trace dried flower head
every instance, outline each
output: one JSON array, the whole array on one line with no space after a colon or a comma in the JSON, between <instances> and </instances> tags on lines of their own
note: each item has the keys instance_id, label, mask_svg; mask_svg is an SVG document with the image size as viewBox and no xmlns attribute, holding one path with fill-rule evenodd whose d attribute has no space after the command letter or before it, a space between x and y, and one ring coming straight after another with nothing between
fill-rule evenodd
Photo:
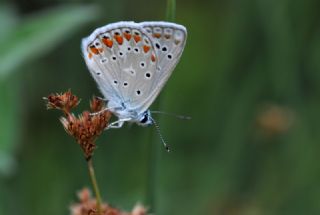
<instances>
[{"instance_id":1,"label":"dried flower head","mask_svg":"<svg viewBox=\"0 0 320 215\"><path fill-rule=\"evenodd\" d=\"M269 136L273 136L285 133L290 129L293 123L294 119L294 114L292 110L288 108L284 107L274 104L270 104L264 106L257 116L256 121L256 123L258 127L265 135Z\"/></svg>"},{"instance_id":2,"label":"dried flower head","mask_svg":"<svg viewBox=\"0 0 320 215\"><path fill-rule=\"evenodd\" d=\"M70 208L71 214L72 215L97 215L97 211L96 206L97 208L97 203L95 199L91 197L91 193L90 193L89 189L85 188L78 192L78 195L79 203L72 204ZM106 203L101 204L101 211L102 211L101 215L147 215L147 210L141 205L136 205L132 211L133 212L125 212L118 209L112 207Z\"/></svg>"},{"instance_id":3,"label":"dried flower head","mask_svg":"<svg viewBox=\"0 0 320 215\"><path fill-rule=\"evenodd\" d=\"M73 95L70 90L65 93L61 94L51 94L46 98L47 102L47 107L51 109L58 109L63 111L66 117L61 117L60 119L67 133L75 138L78 143L81 147L87 160L88 160L92 157L94 149L97 147L95 143L96 139L108 125L108 123L111 117L111 112L103 110L105 109L104 103L102 100L96 97L93 98L90 104L91 112L85 111L77 117L69 111L75 107L79 104L79 99L74 95Z\"/></svg>"},{"instance_id":4,"label":"dried flower head","mask_svg":"<svg viewBox=\"0 0 320 215\"><path fill-rule=\"evenodd\" d=\"M51 94L43 99L47 100L47 108L50 109L59 109L63 111L66 114L70 113L71 109L77 106L80 102L80 101L77 96L73 95L71 92L71 90L68 90L67 92L59 94L58 93L54 94Z\"/></svg>"}]
</instances>

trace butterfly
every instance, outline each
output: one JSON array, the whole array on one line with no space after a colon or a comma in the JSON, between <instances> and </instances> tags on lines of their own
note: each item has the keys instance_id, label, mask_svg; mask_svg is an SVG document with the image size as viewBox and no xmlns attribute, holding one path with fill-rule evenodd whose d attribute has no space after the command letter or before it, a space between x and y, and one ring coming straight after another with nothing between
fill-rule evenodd
<instances>
[{"instance_id":1,"label":"butterfly","mask_svg":"<svg viewBox=\"0 0 320 215\"><path fill-rule=\"evenodd\" d=\"M107 103L107 109L117 116L118 120L109 124L108 128L120 128L126 122L134 122L139 125L146 126L155 123L151 115L149 108L156 98L171 75L181 56L187 39L187 32L185 27L178 24L167 22L143 22L139 23L131 22L117 22L98 28L90 35L82 40L82 52L87 66L92 76L96 82Z\"/></svg>"}]
</instances>

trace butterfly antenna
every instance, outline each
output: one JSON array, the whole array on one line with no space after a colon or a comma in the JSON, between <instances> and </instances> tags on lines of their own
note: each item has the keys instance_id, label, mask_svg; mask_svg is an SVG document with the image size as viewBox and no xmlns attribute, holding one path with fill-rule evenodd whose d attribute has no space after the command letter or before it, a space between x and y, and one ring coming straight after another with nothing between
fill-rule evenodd
<instances>
[{"instance_id":1,"label":"butterfly antenna","mask_svg":"<svg viewBox=\"0 0 320 215\"><path fill-rule=\"evenodd\" d=\"M179 114L170 113L162 111L149 111L152 113L159 114L163 114L168 116L172 116L182 120L190 120L191 118L190 116L178 115Z\"/></svg>"},{"instance_id":2,"label":"butterfly antenna","mask_svg":"<svg viewBox=\"0 0 320 215\"><path fill-rule=\"evenodd\" d=\"M167 152L170 152L170 149L163 137L161 133L159 125L158 125L154 119L150 117L154 125L161 140Z\"/></svg>"}]
</instances>

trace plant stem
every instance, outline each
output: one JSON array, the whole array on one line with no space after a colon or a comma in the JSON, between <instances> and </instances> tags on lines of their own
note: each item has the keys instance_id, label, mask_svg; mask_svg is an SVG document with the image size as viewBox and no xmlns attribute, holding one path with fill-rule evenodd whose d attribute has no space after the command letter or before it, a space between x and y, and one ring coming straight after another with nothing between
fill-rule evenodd
<instances>
[{"instance_id":1,"label":"plant stem","mask_svg":"<svg viewBox=\"0 0 320 215\"><path fill-rule=\"evenodd\" d=\"M146 195L148 204L152 211L156 211L156 205L157 199L156 201L157 182L159 167L159 165L161 157L161 152L163 149L160 143L159 142L159 137L155 138L154 137L154 133L150 133L150 138L149 136L150 142L149 149L149 159L150 161L148 167L148 175L147 190ZM166 13L165 17L166 21L168 21L175 22L176 2L175 0L167 0ZM161 97L158 97L158 102L154 105L155 109L161 110Z\"/></svg>"},{"instance_id":2,"label":"plant stem","mask_svg":"<svg viewBox=\"0 0 320 215\"><path fill-rule=\"evenodd\" d=\"M157 141L157 140L154 136L154 130L151 130L153 131L149 133L148 139L150 140L148 146L148 152L149 150L148 158L149 162L148 163L148 173L147 178L148 176L147 185L147 190L146 195L147 199L147 203L150 208L151 211L155 212L156 210L156 199L157 177L157 171L159 171L159 165L158 167L159 159L159 155L162 149L162 148L159 147L161 146ZM155 106L160 106L158 101Z\"/></svg>"},{"instance_id":3,"label":"plant stem","mask_svg":"<svg viewBox=\"0 0 320 215\"><path fill-rule=\"evenodd\" d=\"M93 167L92 158L91 158L86 162L88 163L88 167L89 173L91 180L95 195L96 196L97 206L98 215L102 215L101 206L101 197L97 182L94 169Z\"/></svg>"},{"instance_id":4,"label":"plant stem","mask_svg":"<svg viewBox=\"0 0 320 215\"><path fill-rule=\"evenodd\" d=\"M169 21L174 22L175 20L176 5L176 1L174 0L167 0L166 15L166 21Z\"/></svg>"}]
</instances>

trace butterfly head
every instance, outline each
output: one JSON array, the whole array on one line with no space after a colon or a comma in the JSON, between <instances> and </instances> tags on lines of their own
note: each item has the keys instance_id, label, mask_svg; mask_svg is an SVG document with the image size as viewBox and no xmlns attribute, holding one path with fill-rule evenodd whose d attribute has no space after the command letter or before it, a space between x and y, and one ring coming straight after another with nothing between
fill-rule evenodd
<instances>
[{"instance_id":1,"label":"butterfly head","mask_svg":"<svg viewBox=\"0 0 320 215\"><path fill-rule=\"evenodd\" d=\"M151 116L151 114L149 110L148 110L144 112L139 116L137 123L139 125L143 126L147 126L153 124L153 120Z\"/></svg>"}]
</instances>

